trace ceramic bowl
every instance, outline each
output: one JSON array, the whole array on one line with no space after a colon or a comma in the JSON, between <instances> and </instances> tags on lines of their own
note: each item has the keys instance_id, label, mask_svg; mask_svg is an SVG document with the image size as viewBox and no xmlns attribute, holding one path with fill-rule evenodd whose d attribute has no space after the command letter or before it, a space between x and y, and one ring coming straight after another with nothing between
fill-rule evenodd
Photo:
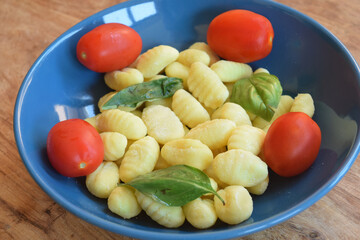
<instances>
[{"instance_id":1,"label":"ceramic bowl","mask_svg":"<svg viewBox=\"0 0 360 240\"><path fill-rule=\"evenodd\" d=\"M19 91L14 113L14 131L19 152L28 171L42 189L53 199L65 209L88 222L113 232L141 239L224 239L244 236L271 227L292 217L312 205L333 188L349 169L359 153L360 93L360 73L358 65L343 44L332 34L318 23L301 13L286 6L272 1L250 0L172 0L132 0L104 10L82 21L67 31L51 44L36 61L27 74ZM154 222L143 213L139 216L129 220L125 220L111 213L107 207L106 200L96 198L87 191L84 178L69 178L59 175L49 164L46 153L46 140L48 132L55 123L65 119L90 117L98 113L97 104L98 99L109 91L103 80L103 75L88 70L79 63L75 53L76 45L80 37L98 25L110 22L119 22L131 26L140 34L143 40L143 51L160 44L165 44L183 50L196 41L206 41L207 26L216 15L231 9L247 9L266 16L272 23L275 33L273 49L269 56L259 61L251 63L252 68L263 67L279 77L285 93L294 96L298 93L305 92L310 93L314 98L316 110L314 118L322 130L322 142L319 154L315 162L309 170L296 177L284 179L270 172L270 184L266 192L260 196L253 196L254 208L252 216L246 221L238 225L227 225L218 221L216 225L206 230L197 230L187 223L177 229L167 229Z\"/></svg>"}]
</instances>

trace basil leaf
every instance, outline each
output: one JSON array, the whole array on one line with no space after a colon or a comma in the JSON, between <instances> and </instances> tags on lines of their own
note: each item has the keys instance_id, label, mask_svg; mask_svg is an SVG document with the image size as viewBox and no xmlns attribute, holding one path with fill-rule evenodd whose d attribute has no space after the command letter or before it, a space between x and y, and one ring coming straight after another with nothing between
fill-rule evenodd
<instances>
[{"instance_id":1,"label":"basil leaf","mask_svg":"<svg viewBox=\"0 0 360 240\"><path fill-rule=\"evenodd\" d=\"M230 99L231 102L236 103L242 106L245 110L250 112L262 118L267 121L271 121L274 114L274 109L278 106L282 92L282 88L279 79L274 75L266 73L257 73L248 78L242 79L237 81L234 85Z\"/></svg>"},{"instance_id":2,"label":"basil leaf","mask_svg":"<svg viewBox=\"0 0 360 240\"><path fill-rule=\"evenodd\" d=\"M168 77L163 78L147 82L145 82L133 85L121 90L110 99L102 106L102 110L105 110L117 108L121 106L134 108L138 106L145 101L153 101L159 99L171 97L177 90L183 88L182 80L178 78Z\"/></svg>"},{"instance_id":3,"label":"basil leaf","mask_svg":"<svg viewBox=\"0 0 360 240\"><path fill-rule=\"evenodd\" d=\"M169 206L182 206L191 201L207 193L214 193L224 204L224 201L212 187L208 176L199 169L185 165L175 165L167 168L154 171L150 173L139 176L125 184L133 187L142 193L153 198L155 200Z\"/></svg>"}]
</instances>

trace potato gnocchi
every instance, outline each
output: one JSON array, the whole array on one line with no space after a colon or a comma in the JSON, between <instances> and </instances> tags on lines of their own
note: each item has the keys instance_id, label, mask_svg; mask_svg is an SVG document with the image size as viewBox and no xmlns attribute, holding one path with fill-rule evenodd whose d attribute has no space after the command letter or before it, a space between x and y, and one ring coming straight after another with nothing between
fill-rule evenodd
<instances>
[{"instance_id":1,"label":"potato gnocchi","mask_svg":"<svg viewBox=\"0 0 360 240\"><path fill-rule=\"evenodd\" d=\"M143 75L144 78L149 78L153 77L162 71L169 64L173 62L177 59L179 55L179 51L176 49L170 46L164 45L160 45L148 50L148 51L142 54L138 60L136 67Z\"/></svg>"},{"instance_id":2,"label":"potato gnocchi","mask_svg":"<svg viewBox=\"0 0 360 240\"><path fill-rule=\"evenodd\" d=\"M141 207L146 213L146 214L159 224L168 228L175 228L179 227L183 224L185 220L185 216L182 207L170 207L158 202L147 196L138 191L135 191L135 195L137 199L137 200Z\"/></svg>"},{"instance_id":3,"label":"potato gnocchi","mask_svg":"<svg viewBox=\"0 0 360 240\"><path fill-rule=\"evenodd\" d=\"M95 171L90 174L86 176L86 186L90 193L91 193L95 196L101 198L108 198L111 193L113 189L115 189L120 180L119 175L118 167L117 166L114 162L110 162L104 161Z\"/></svg>"},{"instance_id":4,"label":"potato gnocchi","mask_svg":"<svg viewBox=\"0 0 360 240\"><path fill-rule=\"evenodd\" d=\"M111 193L107 201L109 210L125 219L129 219L134 217L138 215L142 210L140 206L137 201L135 194L135 190L132 188L124 185L122 186L116 187Z\"/></svg>"},{"instance_id":5,"label":"potato gnocchi","mask_svg":"<svg viewBox=\"0 0 360 240\"><path fill-rule=\"evenodd\" d=\"M219 56L217 56L217 54L204 42L197 42L193 44L188 48L191 49L196 49L201 50L207 53L210 59L209 66L210 66L216 62L220 60Z\"/></svg>"},{"instance_id":6,"label":"potato gnocchi","mask_svg":"<svg viewBox=\"0 0 360 240\"><path fill-rule=\"evenodd\" d=\"M132 85L140 83L144 81L144 78L141 72L135 68L124 68L123 70L119 71L119 70L111 72L105 74L104 79L107 86L112 89L116 91L119 91L123 89Z\"/></svg>"},{"instance_id":7,"label":"potato gnocchi","mask_svg":"<svg viewBox=\"0 0 360 240\"><path fill-rule=\"evenodd\" d=\"M195 127L199 124L210 120L210 116L206 109L189 93L182 89L178 89L175 93L172 98L172 108L174 112L185 125L191 128Z\"/></svg>"},{"instance_id":8,"label":"potato gnocchi","mask_svg":"<svg viewBox=\"0 0 360 240\"><path fill-rule=\"evenodd\" d=\"M96 125L101 132L118 132L126 136L128 139L135 140L139 139L147 135L147 129L145 124L140 118L129 112L124 111L117 109L112 109L104 112L97 117L97 121Z\"/></svg>"},{"instance_id":9,"label":"potato gnocchi","mask_svg":"<svg viewBox=\"0 0 360 240\"><path fill-rule=\"evenodd\" d=\"M193 128L186 134L185 138L197 139L206 145L211 149L217 149L226 146L231 133L236 126L236 125L233 121L226 119L216 119L208 121L198 125L194 128Z\"/></svg>"},{"instance_id":10,"label":"potato gnocchi","mask_svg":"<svg viewBox=\"0 0 360 240\"><path fill-rule=\"evenodd\" d=\"M148 131L148 135L156 139L158 143L163 144L167 143L169 141L176 139L182 138L185 134L184 130L183 125L179 119L176 115L170 108L159 105L155 105L144 108L142 116L142 119L146 126Z\"/></svg>"},{"instance_id":11,"label":"potato gnocchi","mask_svg":"<svg viewBox=\"0 0 360 240\"><path fill-rule=\"evenodd\" d=\"M150 172L154 169L156 163L159 156L160 150L159 146L155 139L149 136L147 136L133 143L129 148L121 162L119 169L120 179L125 183L130 181L136 177Z\"/></svg>"},{"instance_id":12,"label":"potato gnocchi","mask_svg":"<svg viewBox=\"0 0 360 240\"><path fill-rule=\"evenodd\" d=\"M290 112L303 112L309 116L309 117L313 117L315 110L314 103L312 98L310 94L306 93L301 93L303 94L298 94L295 98L292 105L290 109Z\"/></svg>"},{"instance_id":13,"label":"potato gnocchi","mask_svg":"<svg viewBox=\"0 0 360 240\"><path fill-rule=\"evenodd\" d=\"M190 67L187 66L177 61L170 63L165 69L166 76L171 77L175 77L179 78L183 80L183 85L184 89L187 89L187 79L189 75Z\"/></svg>"},{"instance_id":14,"label":"potato gnocchi","mask_svg":"<svg viewBox=\"0 0 360 240\"><path fill-rule=\"evenodd\" d=\"M101 132L100 135L104 145L104 160L109 161L116 161L122 157L124 155L127 144L127 139L124 135L117 132Z\"/></svg>"},{"instance_id":15,"label":"potato gnocchi","mask_svg":"<svg viewBox=\"0 0 360 240\"><path fill-rule=\"evenodd\" d=\"M214 201L210 199L204 199L198 198L183 206L184 214L186 219L190 224L196 228L200 229L204 229L208 228L212 226L216 223L217 219L217 215L215 210Z\"/></svg>"},{"instance_id":16,"label":"potato gnocchi","mask_svg":"<svg viewBox=\"0 0 360 240\"><path fill-rule=\"evenodd\" d=\"M267 177L268 173L268 169L266 163L262 161L259 157L248 151L240 149L233 149L217 155L213 161L213 166L215 174L219 179L229 185L240 185L246 187L251 187L256 185L263 181Z\"/></svg>"},{"instance_id":17,"label":"potato gnocchi","mask_svg":"<svg viewBox=\"0 0 360 240\"><path fill-rule=\"evenodd\" d=\"M127 68L105 74L104 81L113 90L100 98L98 102L100 114L86 119L101 135L104 146L104 162L92 173L86 177L86 186L91 194L100 198L107 198L108 209L115 214L125 219L133 218L142 211L159 224L168 228L179 228L186 220L196 229L204 229L212 227L218 219L228 224L239 224L251 216L253 209L252 195L263 195L269 184L268 166L261 159L261 150L267 130L275 119L290 111L302 111L312 117L315 110L314 103L310 94L298 94L295 99L287 95L283 95L272 119L268 122L247 111L239 105L228 101L235 81L249 77L258 72L269 73L268 69L260 68L253 71L250 65L222 60L203 42L196 42L188 48L181 51L166 45L155 46L139 56L137 60ZM212 188L225 200L225 205L212 193L208 193L180 207L169 207L128 186L122 185L118 186L119 182L127 183L138 176L178 164L185 164L199 169L209 177ZM175 77L183 80L183 88L176 91L172 97L146 102L133 108L125 107L103 111L101 107L120 90L132 85L164 77Z\"/></svg>"},{"instance_id":18,"label":"potato gnocchi","mask_svg":"<svg viewBox=\"0 0 360 240\"><path fill-rule=\"evenodd\" d=\"M198 62L200 62L208 66L210 62L210 58L208 54L205 52L201 50L197 49L187 49L179 53L179 57L178 57L177 61L188 67L190 67L193 63Z\"/></svg>"},{"instance_id":19,"label":"potato gnocchi","mask_svg":"<svg viewBox=\"0 0 360 240\"><path fill-rule=\"evenodd\" d=\"M252 68L247 64L230 61L222 60L221 60L211 65L211 69L218 75L222 82L236 82L236 81L241 79L250 77L253 73Z\"/></svg>"},{"instance_id":20,"label":"potato gnocchi","mask_svg":"<svg viewBox=\"0 0 360 240\"><path fill-rule=\"evenodd\" d=\"M211 119L228 119L233 121L236 125L237 126L244 125L252 125L252 124L248 115L244 109L239 105L234 103L228 102L227 102L213 112L211 116Z\"/></svg>"},{"instance_id":21,"label":"potato gnocchi","mask_svg":"<svg viewBox=\"0 0 360 240\"><path fill-rule=\"evenodd\" d=\"M161 150L161 155L166 161L170 165L178 165L183 164L187 165L203 170L207 168L211 163L213 159L213 155L211 150L204 144L200 141L195 139L179 139L168 142L164 145Z\"/></svg>"},{"instance_id":22,"label":"potato gnocchi","mask_svg":"<svg viewBox=\"0 0 360 240\"><path fill-rule=\"evenodd\" d=\"M196 62L191 65L188 80L187 78L187 83L189 90L193 95L195 97L206 106L215 109L221 106L229 96L229 93L226 87L222 82L216 73L207 66L201 62Z\"/></svg>"},{"instance_id":23,"label":"potato gnocchi","mask_svg":"<svg viewBox=\"0 0 360 240\"><path fill-rule=\"evenodd\" d=\"M234 129L231 134L228 141L227 148L228 150L235 149L240 149L248 151L254 154L254 155L258 155L260 152L265 138L266 132L261 129L248 125L243 125Z\"/></svg>"},{"instance_id":24,"label":"potato gnocchi","mask_svg":"<svg viewBox=\"0 0 360 240\"><path fill-rule=\"evenodd\" d=\"M214 199L215 210L217 215L218 215L219 219L226 223L231 224L238 224L244 221L250 217L252 213L253 209L253 203L252 198L248 191L243 186L236 185L232 186L229 186L223 189L218 191L218 194L228 203L224 205L218 198Z\"/></svg>"}]
</instances>

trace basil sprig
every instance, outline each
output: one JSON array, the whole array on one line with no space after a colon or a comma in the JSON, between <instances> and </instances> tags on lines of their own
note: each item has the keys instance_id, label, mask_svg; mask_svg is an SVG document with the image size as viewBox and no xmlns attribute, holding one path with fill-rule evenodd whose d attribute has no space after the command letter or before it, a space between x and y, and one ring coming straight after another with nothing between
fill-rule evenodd
<instances>
[{"instance_id":1,"label":"basil sprig","mask_svg":"<svg viewBox=\"0 0 360 240\"><path fill-rule=\"evenodd\" d=\"M246 78L239 80L234 84L232 92L230 99L231 102L236 103L240 105L246 110L262 118L267 121L271 121L274 114L274 109L278 106L282 92L282 88L279 79L274 75L266 73L257 73L248 78Z\"/></svg>"},{"instance_id":2,"label":"basil sprig","mask_svg":"<svg viewBox=\"0 0 360 240\"><path fill-rule=\"evenodd\" d=\"M154 171L150 173L139 176L125 184L133 187L142 193L168 206L182 206L191 201L207 193L213 193L225 204L223 200L212 187L208 176L199 169L186 165L175 165L167 168Z\"/></svg>"},{"instance_id":3,"label":"basil sprig","mask_svg":"<svg viewBox=\"0 0 360 240\"><path fill-rule=\"evenodd\" d=\"M177 90L183 88L182 80L178 78L168 77L158 79L133 85L121 90L117 93L102 106L102 110L114 109L120 107L128 107L135 108L145 101L153 101L159 99L171 97Z\"/></svg>"}]
</instances>

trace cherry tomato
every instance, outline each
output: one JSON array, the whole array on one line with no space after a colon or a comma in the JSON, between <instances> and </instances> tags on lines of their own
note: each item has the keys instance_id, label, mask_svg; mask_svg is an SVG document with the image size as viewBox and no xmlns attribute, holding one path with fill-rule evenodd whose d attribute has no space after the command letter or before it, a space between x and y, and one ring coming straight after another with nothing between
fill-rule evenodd
<instances>
[{"instance_id":1,"label":"cherry tomato","mask_svg":"<svg viewBox=\"0 0 360 240\"><path fill-rule=\"evenodd\" d=\"M80 119L68 119L60 122L53 126L48 135L47 140L47 152L51 165L61 174L68 177L75 177L84 176L89 174L96 170L98 166L102 163L104 156L104 147L100 136L96 129L87 122Z\"/></svg>"},{"instance_id":2,"label":"cherry tomato","mask_svg":"<svg viewBox=\"0 0 360 240\"><path fill-rule=\"evenodd\" d=\"M265 17L256 13L246 10L237 9L225 12L219 15L212 20L209 26L207 34L207 41L211 49L221 57L227 60L245 63L252 62L266 57L271 52L274 33L273 28L269 20Z\"/></svg>"},{"instance_id":3,"label":"cherry tomato","mask_svg":"<svg viewBox=\"0 0 360 240\"><path fill-rule=\"evenodd\" d=\"M308 169L314 162L319 152L321 141L321 132L319 126L307 114L300 112L291 112L281 116L274 121L268 130L263 146L263 152L264 160L272 170L280 176L287 177L298 175Z\"/></svg>"},{"instance_id":4,"label":"cherry tomato","mask_svg":"<svg viewBox=\"0 0 360 240\"><path fill-rule=\"evenodd\" d=\"M77 45L77 58L86 67L96 72L108 72L116 70L119 70L128 66L133 62L134 62L141 52L142 46L142 40L139 34L133 29L125 25L117 23L109 23L98 26L81 37Z\"/></svg>"}]
</instances>

